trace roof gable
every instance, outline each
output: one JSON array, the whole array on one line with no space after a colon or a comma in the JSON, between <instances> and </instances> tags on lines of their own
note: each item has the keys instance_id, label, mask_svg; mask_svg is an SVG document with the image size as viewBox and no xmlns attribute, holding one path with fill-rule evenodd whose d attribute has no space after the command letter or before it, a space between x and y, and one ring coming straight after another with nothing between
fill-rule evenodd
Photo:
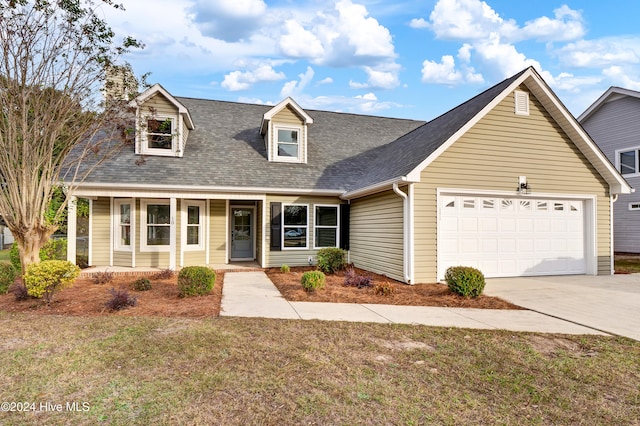
<instances>
[{"instance_id":1,"label":"roof gable","mask_svg":"<svg viewBox=\"0 0 640 426\"><path fill-rule=\"evenodd\" d=\"M640 92L628 89L625 89L620 87L612 86L604 93L591 105L578 117L578 121L582 123L589 119L589 117L595 113L605 104L612 101L625 97L629 97L640 98Z\"/></svg>"},{"instance_id":2,"label":"roof gable","mask_svg":"<svg viewBox=\"0 0 640 426\"><path fill-rule=\"evenodd\" d=\"M186 124L190 130L194 130L195 126L187 108L165 89L160 84L156 83L139 95L129 104L133 107L139 107L152 98L157 95L161 95L163 97L176 107L179 114L183 115Z\"/></svg>"},{"instance_id":3,"label":"roof gable","mask_svg":"<svg viewBox=\"0 0 640 426\"><path fill-rule=\"evenodd\" d=\"M529 90L541 103L551 116L609 184L612 193L630 193L631 188L575 119L534 69L530 67L492 87L466 102L391 143L379 155L379 160L371 165L369 174L346 193L344 198L354 198L390 187L393 182L419 182L421 173L427 167L499 103L522 85L526 86Z\"/></svg>"},{"instance_id":4,"label":"roof gable","mask_svg":"<svg viewBox=\"0 0 640 426\"><path fill-rule=\"evenodd\" d=\"M263 115L262 121L260 129L262 134L266 134L268 122L274 118L279 112L288 107L297 115L299 116L303 124L313 124L313 120L291 97L287 97L268 111Z\"/></svg>"}]
</instances>

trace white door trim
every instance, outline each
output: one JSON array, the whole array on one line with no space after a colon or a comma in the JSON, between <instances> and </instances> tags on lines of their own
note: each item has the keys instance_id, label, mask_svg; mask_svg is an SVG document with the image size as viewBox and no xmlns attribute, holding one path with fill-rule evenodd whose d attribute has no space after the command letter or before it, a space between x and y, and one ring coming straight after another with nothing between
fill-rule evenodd
<instances>
[{"instance_id":1,"label":"white door trim","mask_svg":"<svg viewBox=\"0 0 640 426\"><path fill-rule=\"evenodd\" d=\"M229 259L231 261L251 261L256 259L256 206L252 205L230 205L228 211L228 235ZM232 213L233 209L243 209L252 210L251 222L252 236L252 258L232 258L231 255L233 251L231 247L233 235L233 218Z\"/></svg>"}]
</instances>

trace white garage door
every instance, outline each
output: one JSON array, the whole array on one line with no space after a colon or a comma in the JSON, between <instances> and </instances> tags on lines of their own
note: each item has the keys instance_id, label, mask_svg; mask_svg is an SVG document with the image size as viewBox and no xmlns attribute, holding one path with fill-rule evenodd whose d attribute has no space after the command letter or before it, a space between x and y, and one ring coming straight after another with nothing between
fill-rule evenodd
<instances>
[{"instance_id":1,"label":"white garage door","mask_svg":"<svg viewBox=\"0 0 640 426\"><path fill-rule=\"evenodd\" d=\"M438 262L439 274L443 275L448 267L461 265L476 267L488 277L501 277L531 275L586 274L584 219L584 202L580 200L565 200L471 196L444 195L439 197L440 219L438 225Z\"/></svg>"}]
</instances>

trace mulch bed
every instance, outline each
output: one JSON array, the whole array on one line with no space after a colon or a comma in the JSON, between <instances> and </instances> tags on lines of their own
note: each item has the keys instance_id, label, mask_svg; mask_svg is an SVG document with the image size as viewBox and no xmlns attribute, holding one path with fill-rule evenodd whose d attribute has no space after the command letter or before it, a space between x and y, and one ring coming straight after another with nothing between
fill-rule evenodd
<instances>
[{"instance_id":1,"label":"mulch bed","mask_svg":"<svg viewBox=\"0 0 640 426\"><path fill-rule=\"evenodd\" d=\"M289 273L283 273L277 268L270 268L266 270L267 274L285 298L291 301L359 303L420 306L455 307L489 309L524 309L498 298L482 295L475 299L465 298L451 292L445 284L424 284L408 285L377 274L355 268L357 274L371 277L373 286L379 283L390 283L396 291L391 295L376 295L372 287L358 288L344 285L344 270L332 275L327 275L324 289L308 293L303 290L300 282L302 274L306 271L317 269L313 267L293 267Z\"/></svg>"},{"instance_id":2,"label":"mulch bed","mask_svg":"<svg viewBox=\"0 0 640 426\"><path fill-rule=\"evenodd\" d=\"M34 299L16 301L12 294L0 295L0 311L11 312L32 312L43 314L85 316L115 315L124 316L150 316L195 318L218 317L220 310L224 273L217 273L216 280L213 291L209 295L183 298L178 297L177 277L166 279L155 279L149 275L152 287L150 291L133 291L132 283L141 276L124 275L116 276L109 282L105 284L95 284L91 278L81 277L70 287L56 293L50 305L46 305L42 300ZM126 288L130 295L137 297L137 305L117 311L110 311L104 305L111 298L110 289L118 289L122 287Z\"/></svg>"}]
</instances>

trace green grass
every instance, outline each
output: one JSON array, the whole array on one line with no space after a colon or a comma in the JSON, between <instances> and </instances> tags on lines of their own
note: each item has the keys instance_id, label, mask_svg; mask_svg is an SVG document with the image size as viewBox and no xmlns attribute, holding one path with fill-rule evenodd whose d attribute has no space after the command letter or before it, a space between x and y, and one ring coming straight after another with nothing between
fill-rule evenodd
<instances>
[{"instance_id":1,"label":"green grass","mask_svg":"<svg viewBox=\"0 0 640 426\"><path fill-rule=\"evenodd\" d=\"M10 261L9 256L9 249L5 249L7 250L0 250L0 262L3 261Z\"/></svg>"},{"instance_id":2,"label":"green grass","mask_svg":"<svg viewBox=\"0 0 640 426\"><path fill-rule=\"evenodd\" d=\"M616 255L615 260L615 269L616 273L640 273L640 256L628 256Z\"/></svg>"},{"instance_id":3,"label":"green grass","mask_svg":"<svg viewBox=\"0 0 640 426\"><path fill-rule=\"evenodd\" d=\"M0 412L0 424L94 425L201 424L408 424L633 424L640 416L640 342L622 338L591 336L568 336L378 324L233 318L198 320L161 318L91 317L68 317L0 312L0 402L7 401L62 404L69 402L87 403L87 412Z\"/></svg>"}]
</instances>

